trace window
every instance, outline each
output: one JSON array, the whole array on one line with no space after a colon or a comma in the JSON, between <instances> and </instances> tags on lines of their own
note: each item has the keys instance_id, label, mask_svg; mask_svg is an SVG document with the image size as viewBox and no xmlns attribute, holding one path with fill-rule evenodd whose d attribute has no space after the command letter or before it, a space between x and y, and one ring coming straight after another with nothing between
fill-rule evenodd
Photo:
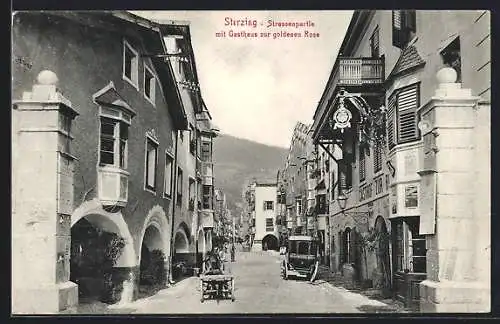
<instances>
[{"instance_id":1,"label":"window","mask_svg":"<svg viewBox=\"0 0 500 324\"><path fill-rule=\"evenodd\" d=\"M415 141L420 139L420 133L417 126L418 122L418 117L416 111L420 104L420 98L419 83L397 90L389 97L387 119L387 132L389 149L399 144Z\"/></svg>"},{"instance_id":2,"label":"window","mask_svg":"<svg viewBox=\"0 0 500 324\"><path fill-rule=\"evenodd\" d=\"M371 57L374 57L378 58L380 54L379 53L379 30L378 25L373 32L371 37L370 39L370 43Z\"/></svg>"},{"instance_id":3,"label":"window","mask_svg":"<svg viewBox=\"0 0 500 324\"><path fill-rule=\"evenodd\" d=\"M146 183L145 187L150 190L155 191L156 189L156 178L157 156L158 144L150 138L148 136L146 139L146 173L145 177L146 179Z\"/></svg>"},{"instance_id":4,"label":"window","mask_svg":"<svg viewBox=\"0 0 500 324\"><path fill-rule=\"evenodd\" d=\"M359 181L362 182L365 180L366 172L366 162L365 164L366 158L365 150L362 148L361 148L357 151L359 151Z\"/></svg>"},{"instance_id":5,"label":"window","mask_svg":"<svg viewBox=\"0 0 500 324\"><path fill-rule=\"evenodd\" d=\"M172 157L168 154L165 154L165 160L164 181L164 196L169 197L171 197L172 187L172 167L173 161Z\"/></svg>"},{"instance_id":6,"label":"window","mask_svg":"<svg viewBox=\"0 0 500 324\"><path fill-rule=\"evenodd\" d=\"M300 198L296 198L296 211L297 215L301 215L302 213L302 199Z\"/></svg>"},{"instance_id":7,"label":"window","mask_svg":"<svg viewBox=\"0 0 500 324\"><path fill-rule=\"evenodd\" d=\"M324 194L320 194L316 196L316 210L317 214L327 214L328 212L328 207L326 201L326 195Z\"/></svg>"},{"instance_id":8,"label":"window","mask_svg":"<svg viewBox=\"0 0 500 324\"><path fill-rule=\"evenodd\" d=\"M382 169L382 146L377 142L376 142L373 147L373 167L374 173L376 173Z\"/></svg>"},{"instance_id":9,"label":"window","mask_svg":"<svg viewBox=\"0 0 500 324\"><path fill-rule=\"evenodd\" d=\"M193 178L189 178L189 206L188 206L190 211L194 211L195 207L196 186L196 183L194 179Z\"/></svg>"},{"instance_id":10,"label":"window","mask_svg":"<svg viewBox=\"0 0 500 324\"><path fill-rule=\"evenodd\" d=\"M339 194L343 193L343 191L350 189L352 186L352 164L348 162L342 162L337 165L338 169L339 178L338 181L338 190Z\"/></svg>"},{"instance_id":11,"label":"window","mask_svg":"<svg viewBox=\"0 0 500 324\"><path fill-rule=\"evenodd\" d=\"M418 207L418 189L416 185L410 185L405 187L405 207L409 208Z\"/></svg>"},{"instance_id":12,"label":"window","mask_svg":"<svg viewBox=\"0 0 500 324\"><path fill-rule=\"evenodd\" d=\"M394 238L394 258L396 262L394 266L396 271L402 272L406 270L415 273L426 273L426 240L424 235L419 235L419 217L407 217L393 222Z\"/></svg>"},{"instance_id":13,"label":"window","mask_svg":"<svg viewBox=\"0 0 500 324\"><path fill-rule=\"evenodd\" d=\"M127 169L128 133L129 125L119 119L116 119L103 116L105 110L101 110L100 131L100 149L99 162L101 166L108 165L114 166L123 169Z\"/></svg>"},{"instance_id":14,"label":"window","mask_svg":"<svg viewBox=\"0 0 500 324\"><path fill-rule=\"evenodd\" d=\"M182 206L183 187L183 172L181 168L179 167L178 166L177 175L177 205Z\"/></svg>"},{"instance_id":15,"label":"window","mask_svg":"<svg viewBox=\"0 0 500 324\"><path fill-rule=\"evenodd\" d=\"M210 162L211 160L211 143L206 141L203 141L201 144L201 160L203 161Z\"/></svg>"},{"instance_id":16,"label":"window","mask_svg":"<svg viewBox=\"0 0 500 324\"><path fill-rule=\"evenodd\" d=\"M395 249L394 247L395 255L395 270L398 271L403 271L404 269L404 228L403 223L404 222L400 221L395 224Z\"/></svg>"},{"instance_id":17,"label":"window","mask_svg":"<svg viewBox=\"0 0 500 324\"><path fill-rule=\"evenodd\" d=\"M267 232L271 232L274 231L274 227L273 220L272 218L266 218L266 230Z\"/></svg>"},{"instance_id":18,"label":"window","mask_svg":"<svg viewBox=\"0 0 500 324\"><path fill-rule=\"evenodd\" d=\"M343 263L349 263L347 264L353 263L354 260L353 255L353 241L352 232L350 228L346 228L346 229L343 234Z\"/></svg>"},{"instance_id":19,"label":"window","mask_svg":"<svg viewBox=\"0 0 500 324\"><path fill-rule=\"evenodd\" d=\"M190 138L189 140L190 152L192 155L196 155L197 148L196 137L196 131L192 124L191 126L190 124Z\"/></svg>"},{"instance_id":20,"label":"window","mask_svg":"<svg viewBox=\"0 0 500 324\"><path fill-rule=\"evenodd\" d=\"M264 210L273 210L274 208L274 202L272 201L264 201Z\"/></svg>"},{"instance_id":21,"label":"window","mask_svg":"<svg viewBox=\"0 0 500 324\"><path fill-rule=\"evenodd\" d=\"M331 197L330 198L332 202L335 198L335 173L332 171L330 174L330 179L331 183L330 188Z\"/></svg>"},{"instance_id":22,"label":"window","mask_svg":"<svg viewBox=\"0 0 500 324\"><path fill-rule=\"evenodd\" d=\"M442 58L443 64L454 69L457 73L457 83L461 83L461 61L460 44L460 40L457 36L448 46L440 52Z\"/></svg>"},{"instance_id":23,"label":"window","mask_svg":"<svg viewBox=\"0 0 500 324\"><path fill-rule=\"evenodd\" d=\"M404 48L410 40L412 40L413 36L416 32L416 10L392 10L392 31L393 29L392 39L393 45L399 48Z\"/></svg>"},{"instance_id":24,"label":"window","mask_svg":"<svg viewBox=\"0 0 500 324\"><path fill-rule=\"evenodd\" d=\"M124 41L123 50L123 78L133 85L136 88L138 88L138 53L132 47L128 42Z\"/></svg>"},{"instance_id":25,"label":"window","mask_svg":"<svg viewBox=\"0 0 500 324\"><path fill-rule=\"evenodd\" d=\"M212 188L214 188L210 185L203 185L203 209L212 209Z\"/></svg>"},{"instance_id":26,"label":"window","mask_svg":"<svg viewBox=\"0 0 500 324\"><path fill-rule=\"evenodd\" d=\"M145 65L144 74L144 94L147 99L154 105L155 103L155 92L156 80L151 70Z\"/></svg>"}]
</instances>

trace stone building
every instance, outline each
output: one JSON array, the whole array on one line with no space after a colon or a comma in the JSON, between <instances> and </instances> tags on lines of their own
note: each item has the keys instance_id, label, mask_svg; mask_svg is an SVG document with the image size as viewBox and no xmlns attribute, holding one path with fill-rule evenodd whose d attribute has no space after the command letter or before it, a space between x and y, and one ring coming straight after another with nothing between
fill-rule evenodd
<instances>
[{"instance_id":1,"label":"stone building","mask_svg":"<svg viewBox=\"0 0 500 324\"><path fill-rule=\"evenodd\" d=\"M355 11L323 94L316 110L312 127L314 144L326 145L338 168L330 171L339 189L331 192L330 215L332 270L354 278L363 284L392 289L395 298L405 301L406 305L427 312L489 311L489 293L490 200L489 181L490 45L490 21L488 11L452 11L378 10L374 11Z\"/></svg>"},{"instance_id":2,"label":"stone building","mask_svg":"<svg viewBox=\"0 0 500 324\"><path fill-rule=\"evenodd\" d=\"M171 262L181 253L194 265L198 238L209 238L211 222L199 219L195 204L191 207L190 200L198 201L196 192L191 191L189 177L196 179L196 156L202 155L204 142L211 143L214 133L210 125L210 116L201 98L189 35L189 26L183 23L155 22L124 12L16 12L13 18L13 69L12 98L15 104L12 112L13 176L12 189L13 217L12 303L14 313L54 313L74 306L78 301L78 291L87 291L102 279L76 275L79 269L74 258L86 254L85 236L80 242L81 234L89 228L115 234L123 239L124 246L109 275L124 302L136 297L145 256L156 249L165 256L165 269L172 274ZM35 276L28 265L35 264L38 270Z\"/></svg>"}]
</instances>

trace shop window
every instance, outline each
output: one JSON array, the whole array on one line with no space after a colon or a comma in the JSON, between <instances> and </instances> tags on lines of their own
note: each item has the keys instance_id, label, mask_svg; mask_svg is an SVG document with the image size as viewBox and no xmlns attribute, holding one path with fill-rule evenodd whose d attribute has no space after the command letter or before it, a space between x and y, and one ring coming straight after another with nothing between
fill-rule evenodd
<instances>
[{"instance_id":1,"label":"shop window","mask_svg":"<svg viewBox=\"0 0 500 324\"><path fill-rule=\"evenodd\" d=\"M426 273L426 241L424 235L419 235L419 217L405 217L407 218L397 220L393 222L394 240L394 257L395 263L394 265L395 271L401 272Z\"/></svg>"},{"instance_id":2,"label":"shop window","mask_svg":"<svg viewBox=\"0 0 500 324\"><path fill-rule=\"evenodd\" d=\"M404 48L413 37L416 32L416 10L392 10L392 41L393 45L399 48Z\"/></svg>"}]
</instances>

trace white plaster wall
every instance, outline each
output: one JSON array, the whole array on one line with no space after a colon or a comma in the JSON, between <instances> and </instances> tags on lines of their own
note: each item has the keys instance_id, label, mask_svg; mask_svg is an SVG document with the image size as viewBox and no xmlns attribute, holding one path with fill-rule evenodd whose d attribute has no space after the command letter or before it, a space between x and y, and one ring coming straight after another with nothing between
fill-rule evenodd
<instances>
[{"instance_id":1,"label":"white plaster wall","mask_svg":"<svg viewBox=\"0 0 500 324\"><path fill-rule=\"evenodd\" d=\"M262 240L264 236L272 232L266 232L266 218L272 218L274 223L275 210L264 210L264 201L273 201L274 205L274 209L276 209L276 186L269 186L263 187L257 186L255 189L255 209L256 227L255 240ZM276 235L275 230L271 233Z\"/></svg>"}]
</instances>

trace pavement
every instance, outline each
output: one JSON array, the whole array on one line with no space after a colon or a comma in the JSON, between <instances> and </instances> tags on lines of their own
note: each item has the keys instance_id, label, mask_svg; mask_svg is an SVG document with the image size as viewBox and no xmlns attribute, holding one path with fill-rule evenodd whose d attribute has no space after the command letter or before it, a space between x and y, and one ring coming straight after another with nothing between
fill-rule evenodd
<instances>
[{"instance_id":1,"label":"pavement","mask_svg":"<svg viewBox=\"0 0 500 324\"><path fill-rule=\"evenodd\" d=\"M367 308L374 312L378 309L387 309L387 304L367 297L361 294L351 292L343 288L334 286L320 278L313 283L303 280L283 280L280 275L280 261L282 257L273 251L262 251L260 252L237 252L236 262L228 262L229 270L235 276L235 301L227 300L207 300L202 304L200 300L199 277L193 277L185 279L171 287L162 290L150 297L142 299L120 306L112 305L113 313L119 313L121 308L127 314L215 314L287 313L291 314L320 313L326 314L343 313L363 313Z\"/></svg>"}]
</instances>

